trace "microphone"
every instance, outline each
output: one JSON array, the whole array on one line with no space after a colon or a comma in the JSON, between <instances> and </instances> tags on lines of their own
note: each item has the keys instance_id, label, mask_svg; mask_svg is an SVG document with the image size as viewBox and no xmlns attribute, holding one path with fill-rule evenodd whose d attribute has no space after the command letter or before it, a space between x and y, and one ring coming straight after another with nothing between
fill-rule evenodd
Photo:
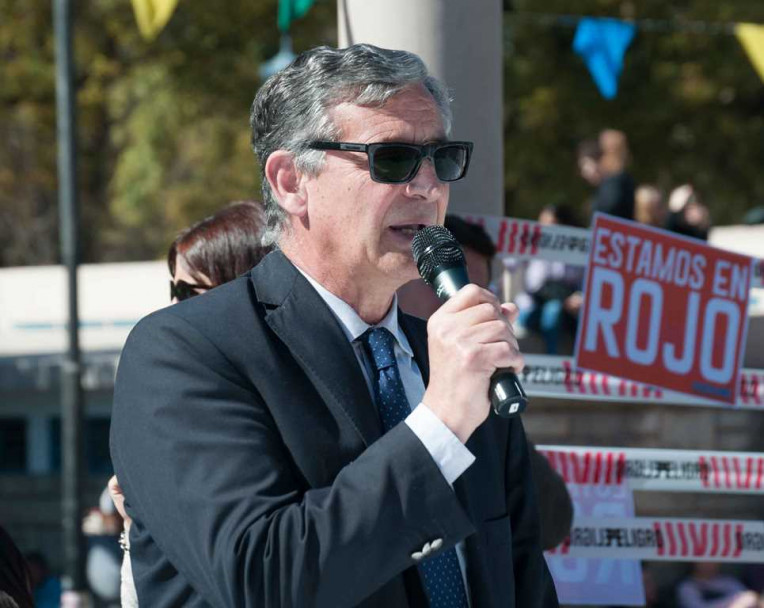
<instances>
[{"instance_id":1,"label":"microphone","mask_svg":"<svg viewBox=\"0 0 764 608\"><path fill-rule=\"evenodd\" d=\"M439 225L430 225L417 232L412 243L412 253L421 277L429 285L434 289L439 299L444 302L454 295L463 287L469 283L465 257L458 243L449 230ZM516 375L511 368L497 370L492 376L489 392L490 402L495 413L502 417L508 418L523 413L528 403L528 399Z\"/></svg>"}]
</instances>

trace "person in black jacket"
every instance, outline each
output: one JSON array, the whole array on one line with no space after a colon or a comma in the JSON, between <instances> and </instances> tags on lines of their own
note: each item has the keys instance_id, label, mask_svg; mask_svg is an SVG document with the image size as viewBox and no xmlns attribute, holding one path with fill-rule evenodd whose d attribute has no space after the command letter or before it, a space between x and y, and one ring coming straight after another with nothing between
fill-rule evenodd
<instances>
[{"instance_id":1,"label":"person in black jacket","mask_svg":"<svg viewBox=\"0 0 764 608\"><path fill-rule=\"evenodd\" d=\"M247 275L144 318L131 333L122 354L116 382L111 435L112 458L132 524L130 546L139 604L147 606L321 606L331 607L482 606L557 607L553 584L541 552L538 513L522 421L489 416L488 387L497 367L523 367L510 324L517 310L476 285L466 286L425 323L398 311L395 290L418 274L409 247L420 227L444 222L450 183L466 175L472 145L449 140L450 114L447 92L414 54L356 44L346 49L317 48L306 52L266 82L256 96L251 113L253 146L260 162L267 221L264 242L278 246Z\"/></svg>"},{"instance_id":2,"label":"person in black jacket","mask_svg":"<svg viewBox=\"0 0 764 608\"><path fill-rule=\"evenodd\" d=\"M601 132L596 142L586 141L579 146L578 155L579 169L583 178L596 188L591 204L591 213L600 212L631 220L634 216L634 203L635 185L633 179L626 169L629 158L628 143L624 132L609 129Z\"/></svg>"}]
</instances>

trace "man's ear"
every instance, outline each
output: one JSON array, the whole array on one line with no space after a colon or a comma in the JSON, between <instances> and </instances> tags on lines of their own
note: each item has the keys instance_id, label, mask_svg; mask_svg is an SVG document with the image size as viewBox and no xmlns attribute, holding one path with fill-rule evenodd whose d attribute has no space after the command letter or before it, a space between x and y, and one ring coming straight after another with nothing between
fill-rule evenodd
<instances>
[{"instance_id":1,"label":"man's ear","mask_svg":"<svg viewBox=\"0 0 764 608\"><path fill-rule=\"evenodd\" d=\"M276 150L270 154L266 162L265 171L265 176L276 199L281 207L290 215L302 217L307 213L307 198L305 190L303 177L296 167L293 154L285 150Z\"/></svg>"}]
</instances>

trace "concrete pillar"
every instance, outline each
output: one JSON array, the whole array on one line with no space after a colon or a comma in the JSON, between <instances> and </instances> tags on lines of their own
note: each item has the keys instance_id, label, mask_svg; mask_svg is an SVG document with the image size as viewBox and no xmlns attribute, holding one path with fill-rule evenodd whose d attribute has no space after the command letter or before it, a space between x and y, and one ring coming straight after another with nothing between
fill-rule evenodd
<instances>
[{"instance_id":1,"label":"concrete pillar","mask_svg":"<svg viewBox=\"0 0 764 608\"><path fill-rule=\"evenodd\" d=\"M421 56L432 74L445 81L453 95L454 125L452 138L475 141L475 149L468 176L463 182L452 185L450 210L455 211L499 215L504 215L503 165L502 6L501 0L338 0L338 19L339 47L357 43L369 43L380 47L408 50Z\"/></svg>"}]
</instances>

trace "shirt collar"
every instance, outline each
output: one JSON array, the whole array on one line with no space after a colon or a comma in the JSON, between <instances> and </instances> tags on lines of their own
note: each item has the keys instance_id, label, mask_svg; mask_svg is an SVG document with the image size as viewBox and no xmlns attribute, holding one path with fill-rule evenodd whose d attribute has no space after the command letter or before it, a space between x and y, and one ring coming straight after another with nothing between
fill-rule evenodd
<instances>
[{"instance_id":1,"label":"shirt collar","mask_svg":"<svg viewBox=\"0 0 764 608\"><path fill-rule=\"evenodd\" d=\"M295 265L298 270L316 290L338 319L348 341L352 342L356 340L372 326L365 322L350 305L324 287L303 270ZM409 357L413 357L413 351L398 321L398 315L397 292L393 299L392 304L387 314L375 327L382 327L387 329L395 338L399 346Z\"/></svg>"}]
</instances>

